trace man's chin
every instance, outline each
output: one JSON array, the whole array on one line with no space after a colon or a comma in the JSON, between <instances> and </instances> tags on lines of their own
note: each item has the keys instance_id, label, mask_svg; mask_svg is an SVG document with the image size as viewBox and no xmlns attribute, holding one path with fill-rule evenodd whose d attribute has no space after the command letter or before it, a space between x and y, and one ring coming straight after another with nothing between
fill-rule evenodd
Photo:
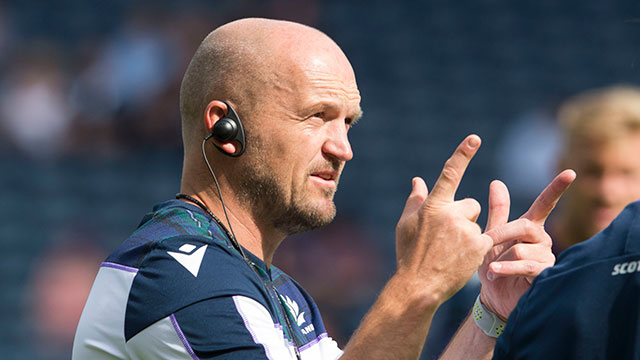
<instances>
[{"instance_id":1,"label":"man's chin","mask_svg":"<svg viewBox=\"0 0 640 360\"><path fill-rule=\"evenodd\" d=\"M274 226L284 232L290 235L316 229L328 225L334 219L336 212L336 207L332 200L327 200L312 204L305 204L308 206L294 206L282 212L278 217L274 219Z\"/></svg>"},{"instance_id":2,"label":"man's chin","mask_svg":"<svg viewBox=\"0 0 640 360\"><path fill-rule=\"evenodd\" d=\"M593 212L592 217L592 225L594 228L594 234L602 230L608 226L615 218L618 215L619 211L612 209L598 209Z\"/></svg>"},{"instance_id":3,"label":"man's chin","mask_svg":"<svg viewBox=\"0 0 640 360\"><path fill-rule=\"evenodd\" d=\"M325 226L332 222L335 217L336 213L336 208L334 203L332 200L328 200L317 206L302 212L306 213L304 216L309 220L306 222L312 226L309 230L310 230Z\"/></svg>"}]
</instances>

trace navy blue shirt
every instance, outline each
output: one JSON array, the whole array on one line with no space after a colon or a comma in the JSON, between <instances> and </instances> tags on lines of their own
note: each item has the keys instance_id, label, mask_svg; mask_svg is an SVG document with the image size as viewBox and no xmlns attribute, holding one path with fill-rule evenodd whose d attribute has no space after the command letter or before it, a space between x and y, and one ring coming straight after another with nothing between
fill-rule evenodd
<instances>
[{"instance_id":1,"label":"navy blue shirt","mask_svg":"<svg viewBox=\"0 0 640 360\"><path fill-rule=\"evenodd\" d=\"M262 260L245 250L252 265L246 262L217 223L199 208L178 200L171 200L158 205L142 222L138 228L101 266L82 314L74 342L73 359L123 359L136 360L159 359L295 359L298 351L302 360L325 359L335 360L343 353L327 334L319 312L310 295L293 279L274 266L268 267Z\"/></svg>"},{"instance_id":2,"label":"navy blue shirt","mask_svg":"<svg viewBox=\"0 0 640 360\"><path fill-rule=\"evenodd\" d=\"M630 205L604 230L589 240L569 248L560 255L556 265L546 270L536 278L531 287L522 297L508 320L506 330L498 340L494 354L494 359L640 359L640 201Z\"/></svg>"}]
</instances>

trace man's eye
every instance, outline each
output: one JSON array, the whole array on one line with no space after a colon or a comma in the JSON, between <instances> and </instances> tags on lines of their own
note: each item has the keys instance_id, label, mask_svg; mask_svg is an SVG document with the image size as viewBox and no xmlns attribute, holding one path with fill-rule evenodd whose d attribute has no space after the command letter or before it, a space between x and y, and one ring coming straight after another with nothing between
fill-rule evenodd
<instances>
[{"instance_id":1,"label":"man's eye","mask_svg":"<svg viewBox=\"0 0 640 360\"><path fill-rule=\"evenodd\" d=\"M358 122L360 118L355 118L347 117L349 118L345 118L345 122L347 126L352 127Z\"/></svg>"},{"instance_id":2,"label":"man's eye","mask_svg":"<svg viewBox=\"0 0 640 360\"><path fill-rule=\"evenodd\" d=\"M313 116L313 117L324 118L324 112L317 112L319 113L315 113Z\"/></svg>"}]
</instances>

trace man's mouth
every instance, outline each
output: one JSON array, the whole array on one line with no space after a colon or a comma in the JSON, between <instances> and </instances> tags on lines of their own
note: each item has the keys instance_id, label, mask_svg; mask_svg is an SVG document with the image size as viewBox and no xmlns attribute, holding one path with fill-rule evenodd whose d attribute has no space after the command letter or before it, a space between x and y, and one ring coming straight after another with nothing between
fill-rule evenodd
<instances>
[{"instance_id":1,"label":"man's mouth","mask_svg":"<svg viewBox=\"0 0 640 360\"><path fill-rule=\"evenodd\" d=\"M330 170L324 170L320 171L316 171L311 173L310 176L317 182L321 184L326 185L334 186L337 182L338 174L336 171Z\"/></svg>"}]
</instances>

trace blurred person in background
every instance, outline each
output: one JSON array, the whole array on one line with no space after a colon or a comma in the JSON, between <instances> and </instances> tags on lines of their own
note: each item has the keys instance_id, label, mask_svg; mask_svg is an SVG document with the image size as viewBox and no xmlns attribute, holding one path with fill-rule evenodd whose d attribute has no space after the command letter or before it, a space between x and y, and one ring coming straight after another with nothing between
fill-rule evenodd
<instances>
[{"instance_id":1,"label":"blurred person in background","mask_svg":"<svg viewBox=\"0 0 640 360\"><path fill-rule=\"evenodd\" d=\"M554 239L554 252L559 253L565 249L589 238L606 227L629 203L640 199L640 87L618 85L586 91L567 100L559 109L558 118L564 142L560 160L560 168L568 167L574 169L578 175L574 184L566 193L564 202L551 222Z\"/></svg>"},{"instance_id":2,"label":"blurred person in background","mask_svg":"<svg viewBox=\"0 0 640 360\"><path fill-rule=\"evenodd\" d=\"M87 239L86 235L65 231L70 237L60 242L55 242L37 261L32 271L25 297L26 307L29 311L27 315L33 327L34 337L29 350L33 352L34 358L46 360L56 360L69 359L76 327L97 271L97 267L105 256L104 251L98 247L93 239Z\"/></svg>"},{"instance_id":3,"label":"blurred person in background","mask_svg":"<svg viewBox=\"0 0 640 360\"><path fill-rule=\"evenodd\" d=\"M175 96L179 89L180 73L177 68L187 55L179 44L182 32L192 29L176 22L180 20L187 21L182 17L176 17L169 23L172 14L162 7L139 6L132 6L118 31L101 41L97 42L88 54L86 63L74 80L69 93L69 99L77 113L72 141L77 149L87 151L108 153L114 151L114 146L128 150L139 148L152 150L158 148L179 149L178 122L174 120L179 117L178 108L166 98ZM198 22L191 17L192 22Z\"/></svg>"},{"instance_id":4,"label":"blurred person in background","mask_svg":"<svg viewBox=\"0 0 640 360\"><path fill-rule=\"evenodd\" d=\"M41 41L35 41L23 53L14 55L9 61L7 74L0 85L0 124L3 128L3 132L13 147L37 160L55 159L64 151L67 144L69 130L72 124L73 110L67 101L66 94L69 86L67 75L58 61L56 47L52 44Z\"/></svg>"},{"instance_id":5,"label":"blurred person in background","mask_svg":"<svg viewBox=\"0 0 640 360\"><path fill-rule=\"evenodd\" d=\"M238 20L220 27L207 36L194 55L183 80L180 97L183 126L184 160L181 192L176 198L157 205L131 237L109 256L99 270L76 332L73 355L75 359L124 358L248 358L327 358L418 358L436 308L463 286L477 269L483 286L476 303L485 318L468 317L447 350L447 358L489 358L502 327L481 319L506 319L533 277L552 264L551 242L542 225L575 174L569 170L556 177L522 218L509 223L509 193L502 182L491 183L486 234L476 222L481 206L471 198L455 201L455 194L467 166L481 145L479 136L467 136L450 157L430 193L421 177L412 179L412 189L396 229L397 269L343 351L326 333L319 311L309 294L290 277L271 265L275 251L286 236L327 225L335 216L334 196L342 169L353 156L347 133L361 115L360 96L351 64L336 43L316 29L296 23L255 18ZM210 166L209 159L220 176L216 178Z\"/></svg>"},{"instance_id":6,"label":"blurred person in background","mask_svg":"<svg viewBox=\"0 0 640 360\"><path fill-rule=\"evenodd\" d=\"M640 236L640 183L640 87L618 85L586 91L570 98L559 107L557 118L564 146L561 150L560 167L569 166L578 173L575 182L565 195L565 199L550 223L551 231L554 235L554 251L559 255L556 265L540 274L522 297L508 320L504 334L498 339L494 355L495 360L527 359L568 360L597 359L639 359L640 352Z\"/></svg>"},{"instance_id":7,"label":"blurred person in background","mask_svg":"<svg viewBox=\"0 0 640 360\"><path fill-rule=\"evenodd\" d=\"M561 166L569 166L576 170L578 176L551 225L557 235L554 239L554 251L560 253L556 265L540 274L520 300L510 317L505 332L497 342L494 359L538 359L555 360L610 359L640 359L640 200L640 137L640 87L618 85L587 91L570 99L559 109L558 119L565 139Z\"/></svg>"}]
</instances>

